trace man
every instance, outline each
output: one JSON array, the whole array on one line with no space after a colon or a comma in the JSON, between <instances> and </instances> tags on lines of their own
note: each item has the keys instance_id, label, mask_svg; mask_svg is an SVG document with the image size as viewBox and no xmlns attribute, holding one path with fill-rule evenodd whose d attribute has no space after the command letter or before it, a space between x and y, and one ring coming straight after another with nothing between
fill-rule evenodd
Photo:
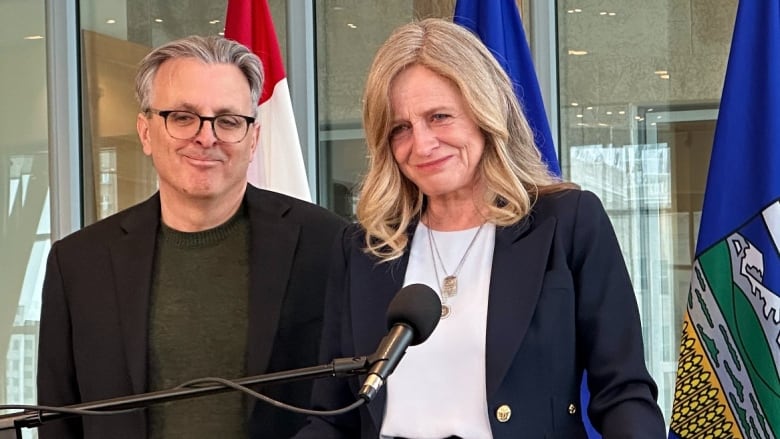
<instances>
[{"instance_id":1,"label":"man","mask_svg":"<svg viewBox=\"0 0 780 439\"><path fill-rule=\"evenodd\" d=\"M222 38L193 36L158 47L142 60L136 79L136 93L141 107L136 126L145 154L150 156L158 173L160 191L148 200L68 236L51 247L43 290L38 378L39 403L60 406L172 388L190 379L213 376L229 379L314 365L317 361L323 301L331 244L345 222L321 207L247 185L246 172L256 147L260 128L254 119L262 86L261 61L244 46ZM249 399L235 392L159 404L127 414L53 420L40 428L40 438L200 438L229 437L278 438L292 436L304 418ZM298 406L309 406L310 382L264 386L261 392Z\"/></svg>"}]
</instances>

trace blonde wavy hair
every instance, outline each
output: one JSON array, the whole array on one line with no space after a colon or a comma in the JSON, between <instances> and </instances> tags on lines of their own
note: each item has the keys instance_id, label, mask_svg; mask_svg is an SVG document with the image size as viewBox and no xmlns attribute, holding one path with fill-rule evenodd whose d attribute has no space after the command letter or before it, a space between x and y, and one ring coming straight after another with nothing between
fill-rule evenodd
<instances>
[{"instance_id":1,"label":"blonde wavy hair","mask_svg":"<svg viewBox=\"0 0 780 439\"><path fill-rule=\"evenodd\" d=\"M366 250L384 262L401 257L409 241L407 230L411 223L421 217L425 207L425 196L416 185L403 175L393 157L389 136L393 116L390 104L390 90L397 75L410 66L421 65L449 80L456 86L485 137L485 148L477 170L477 178L484 182L486 189L482 199L488 208L487 220L501 227L517 223L528 214L538 195L575 186L562 182L548 171L534 142L533 134L517 100L510 80L501 66L478 38L465 28L443 19L431 18L403 25L396 29L379 49L370 68L363 98L363 120L368 150L368 168L362 182L356 212L357 218L366 231Z\"/></svg>"}]
</instances>

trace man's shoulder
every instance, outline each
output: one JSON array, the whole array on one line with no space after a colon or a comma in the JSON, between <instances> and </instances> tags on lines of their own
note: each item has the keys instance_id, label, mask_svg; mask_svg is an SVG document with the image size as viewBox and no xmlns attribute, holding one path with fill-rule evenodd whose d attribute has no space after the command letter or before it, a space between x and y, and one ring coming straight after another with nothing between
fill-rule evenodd
<instances>
[{"instance_id":1,"label":"man's shoulder","mask_svg":"<svg viewBox=\"0 0 780 439\"><path fill-rule=\"evenodd\" d=\"M249 185L247 191L247 198L251 209L258 211L265 217L271 218L276 216L283 221L290 221L314 227L329 226L340 227L346 224L346 219L319 205L280 193L262 189Z\"/></svg>"},{"instance_id":2,"label":"man's shoulder","mask_svg":"<svg viewBox=\"0 0 780 439\"><path fill-rule=\"evenodd\" d=\"M69 234L58 241L58 245L83 247L92 243L106 243L117 237L124 236L128 228L139 227L147 222L151 228L156 228L159 221L160 210L159 205L159 199L156 194L150 198L140 203L129 207L97 221Z\"/></svg>"}]
</instances>

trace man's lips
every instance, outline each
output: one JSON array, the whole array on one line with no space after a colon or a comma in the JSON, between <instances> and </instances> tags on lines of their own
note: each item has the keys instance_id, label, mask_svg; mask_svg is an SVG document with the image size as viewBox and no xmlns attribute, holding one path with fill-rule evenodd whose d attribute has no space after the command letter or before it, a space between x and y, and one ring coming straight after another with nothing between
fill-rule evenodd
<instances>
[{"instance_id":1,"label":"man's lips","mask_svg":"<svg viewBox=\"0 0 780 439\"><path fill-rule=\"evenodd\" d=\"M217 164L222 162L222 159L213 157L192 155L184 154L183 157L189 162L196 165L203 166L209 166Z\"/></svg>"}]
</instances>

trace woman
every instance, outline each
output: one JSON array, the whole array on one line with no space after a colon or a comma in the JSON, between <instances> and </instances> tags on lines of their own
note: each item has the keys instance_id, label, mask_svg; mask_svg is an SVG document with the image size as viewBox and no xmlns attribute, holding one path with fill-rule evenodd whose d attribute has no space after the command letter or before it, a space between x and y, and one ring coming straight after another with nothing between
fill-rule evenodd
<instances>
[{"instance_id":1,"label":"woman","mask_svg":"<svg viewBox=\"0 0 780 439\"><path fill-rule=\"evenodd\" d=\"M428 284L442 297L441 322L427 341L409 349L377 398L359 411L336 417L314 418L298 437L509 438L585 438L579 403L580 384L584 369L588 371L590 421L607 437L664 437L664 423L655 400L657 389L645 367L639 317L634 294L610 220L596 197L550 175L541 159L507 76L482 43L465 29L444 20L430 19L399 27L378 51L368 76L363 113L370 162L357 207L358 224L345 235L335 259L327 304L321 359L371 354L386 331L384 313L395 292L411 282ZM316 383L313 398L315 408L332 410L354 402L361 380L331 379Z\"/></svg>"}]
</instances>

